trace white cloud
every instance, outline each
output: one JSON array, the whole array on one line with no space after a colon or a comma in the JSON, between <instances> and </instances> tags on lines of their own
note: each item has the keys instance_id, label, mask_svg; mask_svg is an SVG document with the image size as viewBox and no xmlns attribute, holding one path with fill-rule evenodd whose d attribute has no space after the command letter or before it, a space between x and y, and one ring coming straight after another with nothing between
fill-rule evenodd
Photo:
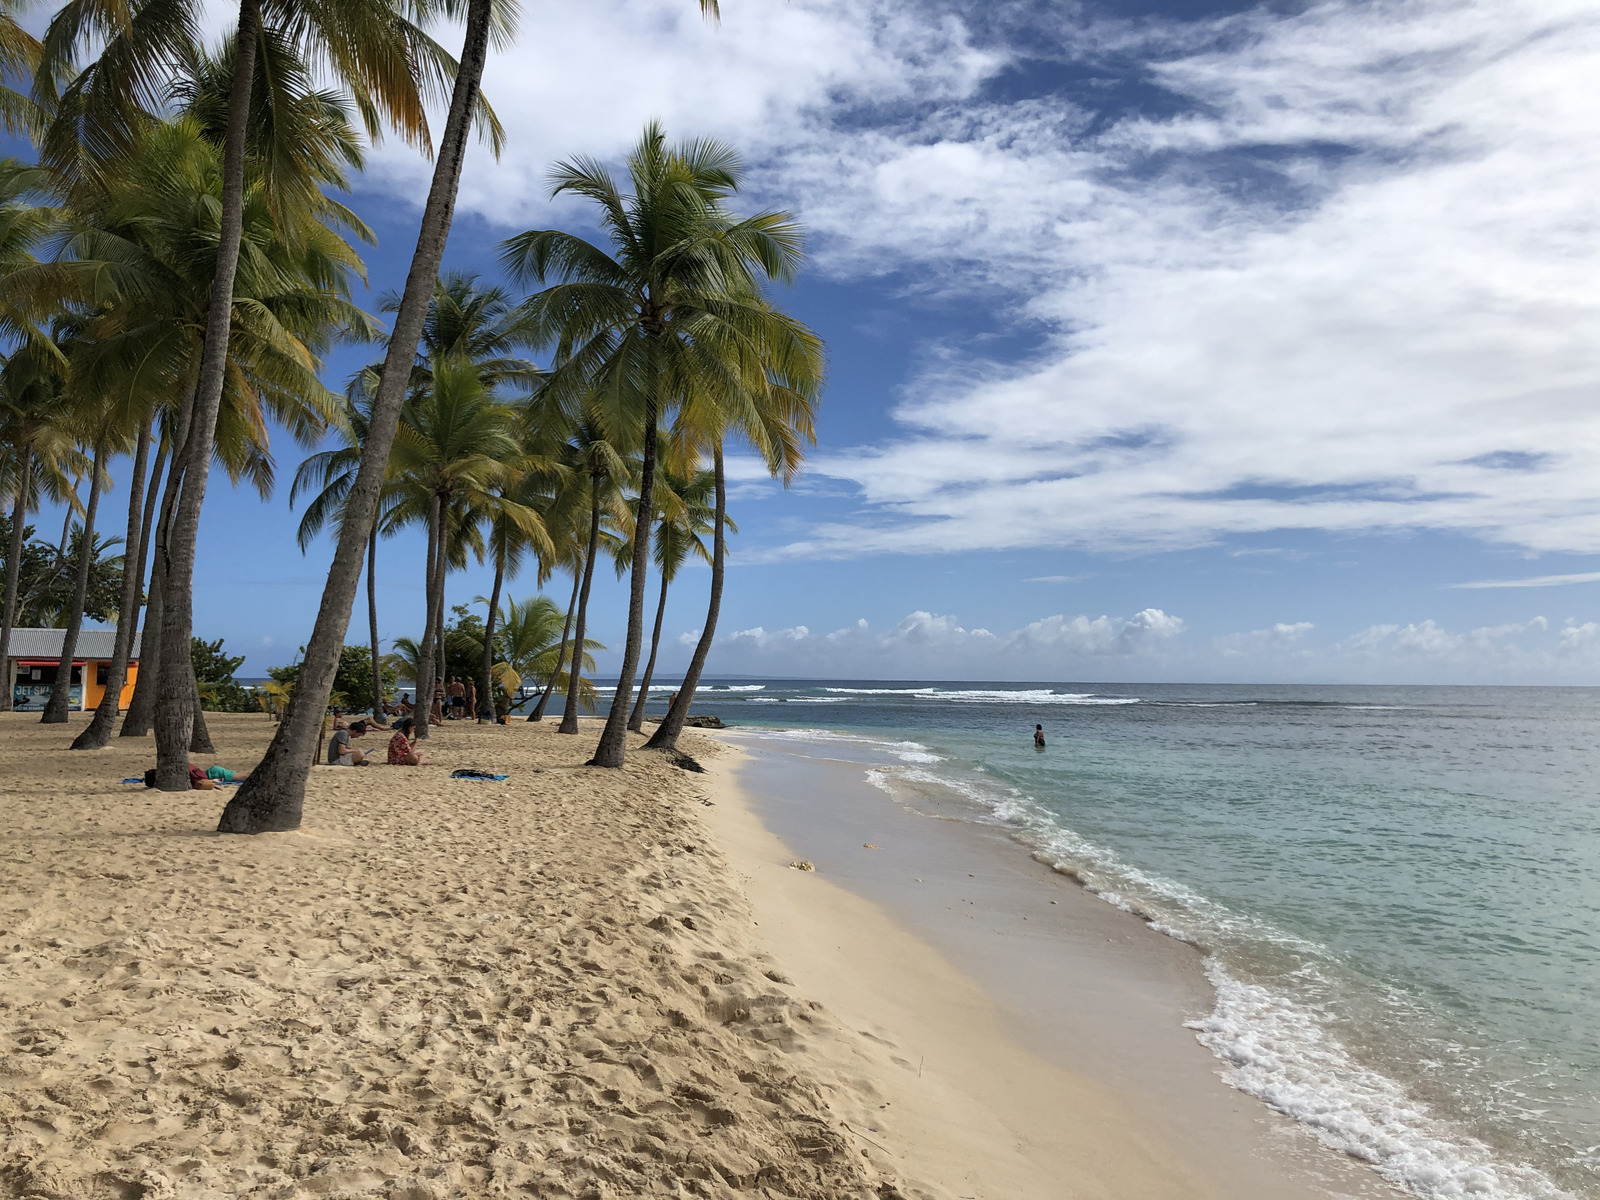
<instances>
[{"instance_id":1,"label":"white cloud","mask_svg":"<svg viewBox=\"0 0 1600 1200\"><path fill-rule=\"evenodd\" d=\"M1269 628L1225 635L1214 640L1214 646L1226 658L1266 658L1292 651L1315 627L1312 622L1277 623Z\"/></svg>"},{"instance_id":2,"label":"white cloud","mask_svg":"<svg viewBox=\"0 0 1600 1200\"><path fill-rule=\"evenodd\" d=\"M1600 582L1600 572L1547 575L1521 579L1499 580L1483 580L1449 585L1458 589L1536 588Z\"/></svg>"},{"instance_id":3,"label":"white cloud","mask_svg":"<svg viewBox=\"0 0 1600 1200\"><path fill-rule=\"evenodd\" d=\"M476 155L463 185L462 208L512 226L566 218L543 205L542 174L562 154L622 152L646 117L661 114L672 132L723 134L749 153L756 197L796 207L815 232L818 268L844 279L892 274L917 290L972 296L1043 338L1029 361L987 361L943 346L899 399L900 437L817 456L812 468L858 489L864 508L791 540L787 557L1073 545L1093 549L1161 549L1280 529L1453 531L1539 551L1600 552L1595 460L1600 451L1600 292L1599 140L1600 13L1586 0L1413 0L1380 6L1343 0L1195 22L1095 23L1073 7L1054 31L1031 26L1007 44L984 45L949 8L859 0L729 5L720 29L703 25L683 0L604 0L531 14L521 48L494 61L487 84L513 135L500 167ZM1002 101L981 86L1020 56L1062 59L1079 71L1132 62L1181 101L1172 117L1100 115L1054 95ZM399 193L416 197L423 167L412 155L385 149L376 170ZM987 29L1020 19L1023 8L981 6Z\"/></svg>"}]
</instances>

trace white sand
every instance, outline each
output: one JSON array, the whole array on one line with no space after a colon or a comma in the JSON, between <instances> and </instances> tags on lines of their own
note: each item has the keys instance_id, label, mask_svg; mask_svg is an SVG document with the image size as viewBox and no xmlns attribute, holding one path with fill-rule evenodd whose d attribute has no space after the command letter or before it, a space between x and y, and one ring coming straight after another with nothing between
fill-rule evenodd
<instances>
[{"instance_id":1,"label":"white sand","mask_svg":"<svg viewBox=\"0 0 1600 1200\"><path fill-rule=\"evenodd\" d=\"M642 752L620 773L582 767L595 731L564 739L550 725L449 726L429 742L439 767L315 769L301 832L241 839L212 834L225 792L157 793L115 782L152 764L148 740L75 755L63 750L86 716L65 727L0 716L0 1197L73 1198L572 1196L967 1197L1202 1197L1218 1193L1107 1090L1016 1045L983 991L877 910L816 874L788 870L782 849L741 804L724 766L734 752L707 742L685 742L713 771L699 776ZM219 763L248 769L272 729L261 716L211 716ZM470 765L511 773L506 784L451 782L449 768Z\"/></svg>"}]
</instances>

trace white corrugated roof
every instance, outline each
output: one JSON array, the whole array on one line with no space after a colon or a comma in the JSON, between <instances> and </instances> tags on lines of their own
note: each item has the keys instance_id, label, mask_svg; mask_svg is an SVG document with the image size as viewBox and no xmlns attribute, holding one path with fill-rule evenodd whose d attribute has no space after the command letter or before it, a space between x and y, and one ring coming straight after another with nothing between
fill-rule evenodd
<instances>
[{"instance_id":1,"label":"white corrugated roof","mask_svg":"<svg viewBox=\"0 0 1600 1200\"><path fill-rule=\"evenodd\" d=\"M38 629L14 628L11 633L9 655L13 658L44 659L59 659L65 634L62 629ZM79 634L75 650L75 659L108 659L113 656L116 633L115 629L82 629ZM143 630L136 632L131 656L137 660Z\"/></svg>"}]
</instances>

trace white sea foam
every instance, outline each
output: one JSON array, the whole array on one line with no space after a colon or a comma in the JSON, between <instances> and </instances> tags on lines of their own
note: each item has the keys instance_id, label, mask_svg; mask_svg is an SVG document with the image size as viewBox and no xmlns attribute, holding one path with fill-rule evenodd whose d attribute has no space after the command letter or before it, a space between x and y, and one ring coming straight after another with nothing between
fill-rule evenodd
<instances>
[{"instance_id":1,"label":"white sea foam","mask_svg":"<svg viewBox=\"0 0 1600 1200\"><path fill-rule=\"evenodd\" d=\"M1189 1023L1200 1041L1230 1065L1226 1081L1309 1127L1325 1145L1371 1164L1388 1179L1423 1196L1445 1200L1566 1200L1571 1196L1532 1168L1496 1162L1490 1148L1477 1140L1451 1133L1396 1082L1355 1062L1314 1012L1261 986L1235 980L1215 958L1207 959L1207 971L1218 997L1211 1016Z\"/></svg>"},{"instance_id":2,"label":"white sea foam","mask_svg":"<svg viewBox=\"0 0 1600 1200\"><path fill-rule=\"evenodd\" d=\"M1037 705L1128 705L1142 703L1139 698L1105 697L1087 693L1059 693L1046 689L1012 690L965 689L940 692L933 698L961 703L1019 703Z\"/></svg>"},{"instance_id":3,"label":"white sea foam","mask_svg":"<svg viewBox=\"0 0 1600 1200\"><path fill-rule=\"evenodd\" d=\"M825 692L858 695L933 695L939 691L933 687L911 688L863 688L823 687Z\"/></svg>"},{"instance_id":4,"label":"white sea foam","mask_svg":"<svg viewBox=\"0 0 1600 1200\"><path fill-rule=\"evenodd\" d=\"M751 684L747 685L728 685L720 686L710 685L698 689L700 693L715 693L719 694L730 693L757 692L765 689L766 684Z\"/></svg>"}]
</instances>

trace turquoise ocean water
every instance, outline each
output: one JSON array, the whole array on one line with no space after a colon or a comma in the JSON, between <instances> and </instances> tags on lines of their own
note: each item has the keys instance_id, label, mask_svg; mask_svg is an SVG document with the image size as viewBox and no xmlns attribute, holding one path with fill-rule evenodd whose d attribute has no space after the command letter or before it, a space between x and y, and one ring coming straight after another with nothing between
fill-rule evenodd
<instances>
[{"instance_id":1,"label":"turquoise ocean water","mask_svg":"<svg viewBox=\"0 0 1600 1200\"><path fill-rule=\"evenodd\" d=\"M1217 1004L1194 1022L1195 1035L1224 1061L1230 1082L1309 1126L1324 1143L1368 1161L1390 1179L1426 1196L1500 1198L1600 1197L1600 689L1050 685L739 680L703 688L697 707L808 753L858 762L876 786L899 799L935 798L975 822L1004 824L1026 851L1204 953ZM1049 745L1038 753L1030 742L1033 723L1044 724Z\"/></svg>"}]
</instances>

